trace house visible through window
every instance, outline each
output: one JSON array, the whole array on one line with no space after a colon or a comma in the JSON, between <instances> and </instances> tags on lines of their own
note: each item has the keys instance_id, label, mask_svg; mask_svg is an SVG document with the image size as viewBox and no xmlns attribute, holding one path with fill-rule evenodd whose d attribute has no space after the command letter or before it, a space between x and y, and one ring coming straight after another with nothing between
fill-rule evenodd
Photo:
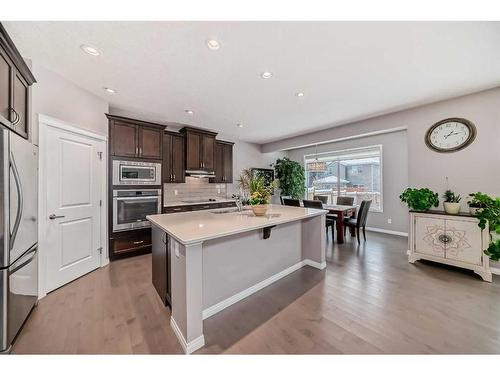
<instances>
[{"instance_id":1,"label":"house visible through window","mask_svg":"<svg viewBox=\"0 0 500 375\"><path fill-rule=\"evenodd\" d=\"M363 148L330 152L318 154L308 155L305 158L306 184L307 199L312 199L316 196L327 196L329 204L336 204L338 196L354 197L354 205L359 205L362 200L372 200L370 211L382 211L382 175L381 171L382 145ZM314 163L318 161L323 167L319 168Z\"/></svg>"}]
</instances>

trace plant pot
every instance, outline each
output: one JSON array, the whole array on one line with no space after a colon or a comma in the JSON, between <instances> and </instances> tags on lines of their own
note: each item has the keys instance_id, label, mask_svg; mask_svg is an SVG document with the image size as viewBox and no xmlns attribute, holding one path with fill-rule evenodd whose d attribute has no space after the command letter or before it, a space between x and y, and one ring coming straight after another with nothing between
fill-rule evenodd
<instances>
[{"instance_id":1,"label":"plant pot","mask_svg":"<svg viewBox=\"0 0 500 375\"><path fill-rule=\"evenodd\" d=\"M268 205L266 204L261 204L257 205L252 205L251 207L253 212L255 216L264 216L266 213L268 209Z\"/></svg>"},{"instance_id":2,"label":"plant pot","mask_svg":"<svg viewBox=\"0 0 500 375\"><path fill-rule=\"evenodd\" d=\"M458 214L460 211L460 203L445 202L443 203L445 212L449 214Z\"/></svg>"},{"instance_id":3,"label":"plant pot","mask_svg":"<svg viewBox=\"0 0 500 375\"><path fill-rule=\"evenodd\" d=\"M481 207L475 207L469 206L469 210L470 214L474 216L476 215L478 211Z\"/></svg>"}]
</instances>

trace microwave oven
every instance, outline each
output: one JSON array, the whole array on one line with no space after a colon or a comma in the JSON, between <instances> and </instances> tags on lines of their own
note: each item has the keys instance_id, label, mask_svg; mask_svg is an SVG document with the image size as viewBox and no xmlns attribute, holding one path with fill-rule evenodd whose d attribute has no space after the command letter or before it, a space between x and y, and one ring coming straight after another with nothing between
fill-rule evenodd
<instances>
[{"instance_id":1,"label":"microwave oven","mask_svg":"<svg viewBox=\"0 0 500 375\"><path fill-rule=\"evenodd\" d=\"M113 160L112 164L113 174L113 185L119 186L122 185L161 185L161 163L142 162L123 160Z\"/></svg>"}]
</instances>

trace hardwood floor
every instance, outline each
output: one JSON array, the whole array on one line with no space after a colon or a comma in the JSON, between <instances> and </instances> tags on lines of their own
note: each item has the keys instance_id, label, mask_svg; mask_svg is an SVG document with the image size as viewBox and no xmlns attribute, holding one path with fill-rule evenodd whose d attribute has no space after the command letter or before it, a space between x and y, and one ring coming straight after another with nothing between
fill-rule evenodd
<instances>
[{"instance_id":1,"label":"hardwood floor","mask_svg":"<svg viewBox=\"0 0 500 375\"><path fill-rule=\"evenodd\" d=\"M406 251L408 241L404 238L368 232L368 242L358 247L355 239L349 239L342 245L335 243L327 251L327 270L321 271L306 267L204 321L206 346L197 353L330 353L334 354L383 353L500 353L500 278L496 275L491 285L470 272L422 261L412 265L407 262ZM182 353L181 348L169 324L170 314L162 305L151 284L150 254L114 262L57 290L41 300L14 345L13 353Z\"/></svg>"}]
</instances>

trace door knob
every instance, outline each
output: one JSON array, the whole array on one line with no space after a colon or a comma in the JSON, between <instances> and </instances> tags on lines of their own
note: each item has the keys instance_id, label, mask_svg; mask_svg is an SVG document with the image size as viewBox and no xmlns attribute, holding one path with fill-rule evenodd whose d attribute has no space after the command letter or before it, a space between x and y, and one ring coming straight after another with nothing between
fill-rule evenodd
<instances>
[{"instance_id":1,"label":"door knob","mask_svg":"<svg viewBox=\"0 0 500 375\"><path fill-rule=\"evenodd\" d=\"M53 220L59 218L63 218L66 216L64 215L59 215L51 214L50 216L49 214L49 219Z\"/></svg>"}]
</instances>

